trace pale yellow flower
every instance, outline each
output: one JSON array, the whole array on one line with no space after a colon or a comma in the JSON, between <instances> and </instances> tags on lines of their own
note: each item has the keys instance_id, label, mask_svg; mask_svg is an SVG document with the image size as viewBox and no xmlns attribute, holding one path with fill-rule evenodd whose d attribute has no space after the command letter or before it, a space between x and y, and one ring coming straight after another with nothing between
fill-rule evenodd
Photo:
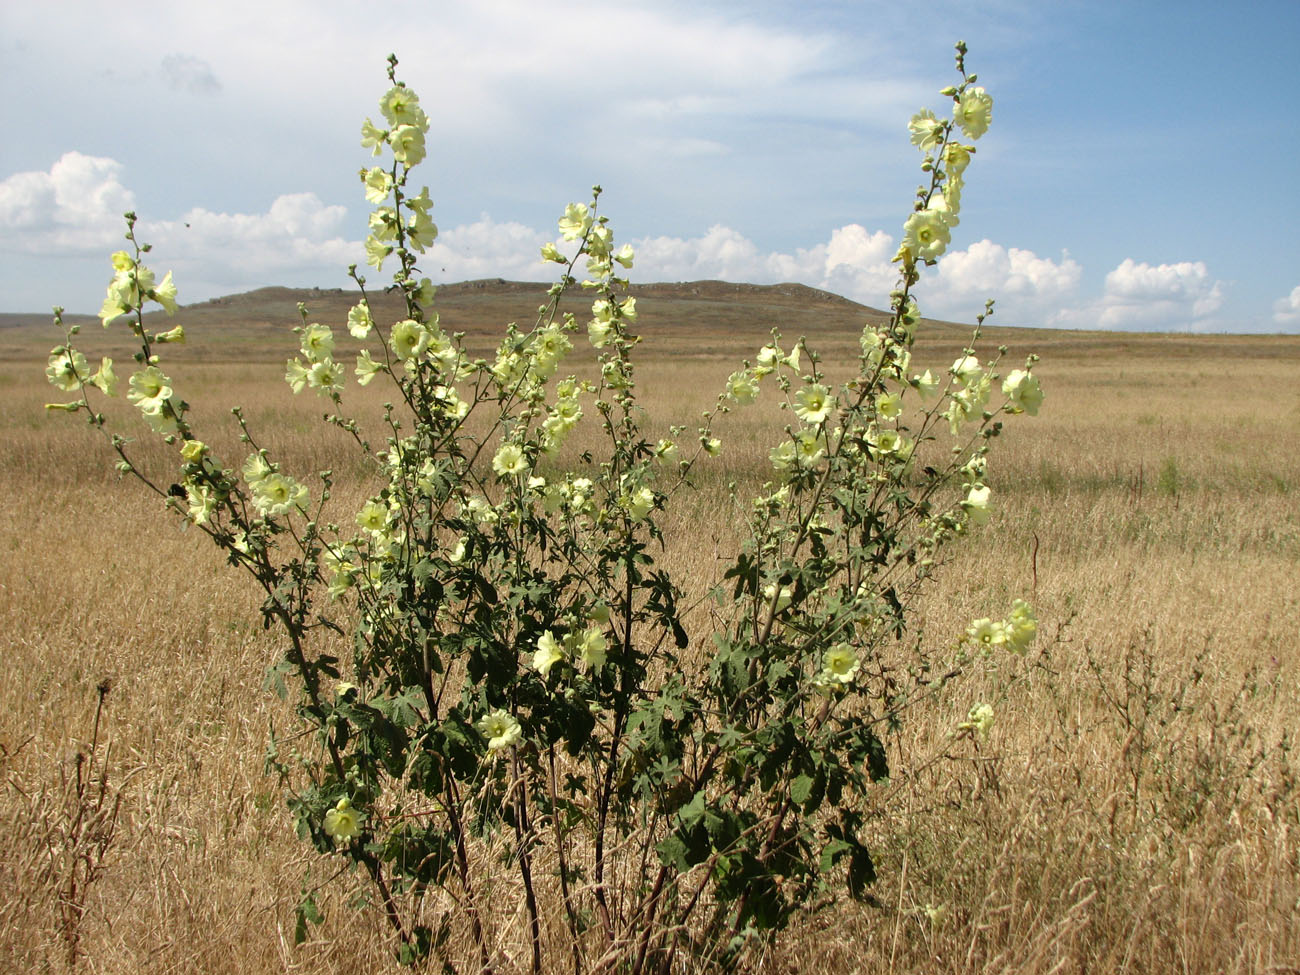
<instances>
[{"instance_id":1,"label":"pale yellow flower","mask_svg":"<svg viewBox=\"0 0 1300 975\"><path fill-rule=\"evenodd\" d=\"M385 369L385 364L375 361L368 350L364 350L357 356L357 364L354 371L359 385L364 386L368 385L378 373Z\"/></svg>"},{"instance_id":2,"label":"pale yellow flower","mask_svg":"<svg viewBox=\"0 0 1300 975\"><path fill-rule=\"evenodd\" d=\"M1035 638L1038 630L1038 623L1032 607L1024 600L1016 599L1013 603L1011 612L1005 623L1006 645L1016 653L1024 653Z\"/></svg>"},{"instance_id":3,"label":"pale yellow flower","mask_svg":"<svg viewBox=\"0 0 1300 975\"><path fill-rule=\"evenodd\" d=\"M929 401L937 392L939 385L939 381L928 368L924 374L913 378L913 384L920 394L923 401Z\"/></svg>"},{"instance_id":4,"label":"pale yellow flower","mask_svg":"<svg viewBox=\"0 0 1300 975\"><path fill-rule=\"evenodd\" d=\"M948 372L956 377L964 384L968 386L979 380L982 374L982 367L977 357L969 353L954 361Z\"/></svg>"},{"instance_id":5,"label":"pale yellow flower","mask_svg":"<svg viewBox=\"0 0 1300 975\"><path fill-rule=\"evenodd\" d=\"M295 394L300 393L307 386L309 375L309 368L296 358L286 361L286 368L285 379Z\"/></svg>"},{"instance_id":6,"label":"pale yellow flower","mask_svg":"<svg viewBox=\"0 0 1300 975\"><path fill-rule=\"evenodd\" d=\"M242 468L242 472L246 481L253 488L269 475L274 473L274 469L260 453L250 454Z\"/></svg>"},{"instance_id":7,"label":"pale yellow flower","mask_svg":"<svg viewBox=\"0 0 1300 975\"><path fill-rule=\"evenodd\" d=\"M1002 386L1002 390L1009 400L1007 412L1012 413L1025 412L1032 416L1037 415L1044 397L1038 378L1026 370L1014 370L1007 377Z\"/></svg>"},{"instance_id":8,"label":"pale yellow flower","mask_svg":"<svg viewBox=\"0 0 1300 975\"><path fill-rule=\"evenodd\" d=\"M971 156L971 148L955 143L950 143L944 150L944 160L947 166L950 178L955 177L960 178L969 163Z\"/></svg>"},{"instance_id":9,"label":"pale yellow flower","mask_svg":"<svg viewBox=\"0 0 1300 975\"><path fill-rule=\"evenodd\" d=\"M968 713L967 720L959 724L958 728L962 730L971 730L977 732L981 738L986 738L994 723L995 713L991 705L984 703L973 706Z\"/></svg>"},{"instance_id":10,"label":"pale yellow flower","mask_svg":"<svg viewBox=\"0 0 1300 975\"><path fill-rule=\"evenodd\" d=\"M860 668L860 661L857 654L848 643L838 643L825 652L823 659L823 671L828 679L843 684L849 684L853 679Z\"/></svg>"},{"instance_id":11,"label":"pale yellow flower","mask_svg":"<svg viewBox=\"0 0 1300 975\"><path fill-rule=\"evenodd\" d=\"M968 515L972 524L979 525L986 524L990 517L989 504L990 488L981 484L975 484L970 487L966 498L962 504Z\"/></svg>"},{"instance_id":12,"label":"pale yellow flower","mask_svg":"<svg viewBox=\"0 0 1300 975\"><path fill-rule=\"evenodd\" d=\"M387 133L383 130L377 128L368 117L362 125L362 136L361 143L362 147L372 149L373 156L379 156L387 139Z\"/></svg>"},{"instance_id":13,"label":"pale yellow flower","mask_svg":"<svg viewBox=\"0 0 1300 975\"><path fill-rule=\"evenodd\" d=\"M982 87L973 87L963 92L954 108L954 120L970 139L977 139L987 131L991 122L993 99Z\"/></svg>"},{"instance_id":14,"label":"pale yellow flower","mask_svg":"<svg viewBox=\"0 0 1300 975\"><path fill-rule=\"evenodd\" d=\"M606 659L607 640L599 626L592 626L587 628L580 634L575 634L574 647L575 654L582 662L584 667L590 670L598 670L603 667Z\"/></svg>"},{"instance_id":15,"label":"pale yellow flower","mask_svg":"<svg viewBox=\"0 0 1300 975\"><path fill-rule=\"evenodd\" d=\"M208 522L217 505L217 499L210 485L191 482L186 482L185 487L188 505L188 516L195 525L204 525Z\"/></svg>"},{"instance_id":16,"label":"pale yellow flower","mask_svg":"<svg viewBox=\"0 0 1300 975\"><path fill-rule=\"evenodd\" d=\"M569 241L581 238L592 225L593 220L587 206L580 203L573 203L566 206L564 215L558 222L558 228L564 240Z\"/></svg>"},{"instance_id":17,"label":"pale yellow flower","mask_svg":"<svg viewBox=\"0 0 1300 975\"><path fill-rule=\"evenodd\" d=\"M264 516L287 515L295 510L305 512L309 499L307 488L285 475L273 471L252 484L253 503Z\"/></svg>"},{"instance_id":18,"label":"pale yellow flower","mask_svg":"<svg viewBox=\"0 0 1300 975\"><path fill-rule=\"evenodd\" d=\"M951 232L941 212L930 209L915 211L906 221L904 227L903 247L917 260L926 261L934 260L943 254L951 239Z\"/></svg>"},{"instance_id":19,"label":"pale yellow flower","mask_svg":"<svg viewBox=\"0 0 1300 975\"><path fill-rule=\"evenodd\" d=\"M496 709L481 719L477 724L478 729L488 738L488 751L492 753L511 746L518 742L522 736L522 730L517 720L504 710Z\"/></svg>"},{"instance_id":20,"label":"pale yellow flower","mask_svg":"<svg viewBox=\"0 0 1300 975\"><path fill-rule=\"evenodd\" d=\"M301 350L308 360L314 363L322 361L331 355L334 347L334 341L332 330L327 326L319 324L312 324L302 331L301 338Z\"/></svg>"},{"instance_id":21,"label":"pale yellow flower","mask_svg":"<svg viewBox=\"0 0 1300 975\"><path fill-rule=\"evenodd\" d=\"M763 590L764 605L775 603L773 609L773 614L778 614L791 605L793 593L792 589L787 586L780 587L779 592L776 583L770 583Z\"/></svg>"},{"instance_id":22,"label":"pale yellow flower","mask_svg":"<svg viewBox=\"0 0 1300 975\"><path fill-rule=\"evenodd\" d=\"M653 508L655 499L653 491L647 487L641 487L627 499L627 508L629 515L633 521L643 520Z\"/></svg>"},{"instance_id":23,"label":"pale yellow flower","mask_svg":"<svg viewBox=\"0 0 1300 975\"><path fill-rule=\"evenodd\" d=\"M830 415L836 404L835 400L830 396L830 391L826 386L819 384L813 384L801 390L796 394L794 411L799 418L810 425L816 425L825 421Z\"/></svg>"},{"instance_id":24,"label":"pale yellow flower","mask_svg":"<svg viewBox=\"0 0 1300 975\"><path fill-rule=\"evenodd\" d=\"M339 800L335 807L327 811L324 818L324 831L338 844L346 845L360 835L362 815L352 807L349 799L344 798Z\"/></svg>"},{"instance_id":25,"label":"pale yellow flower","mask_svg":"<svg viewBox=\"0 0 1300 975\"><path fill-rule=\"evenodd\" d=\"M132 375L129 381L130 389L127 398L143 410L148 410L169 399L173 393L169 378L155 366L150 365Z\"/></svg>"},{"instance_id":26,"label":"pale yellow flower","mask_svg":"<svg viewBox=\"0 0 1300 975\"><path fill-rule=\"evenodd\" d=\"M988 618L973 620L966 632L967 637L984 648L988 649L1006 642L1007 630L1002 621L994 621Z\"/></svg>"},{"instance_id":27,"label":"pale yellow flower","mask_svg":"<svg viewBox=\"0 0 1300 975\"><path fill-rule=\"evenodd\" d=\"M152 291L152 298L161 305L169 315L174 313L178 308L177 297L177 289L172 278L172 272L168 271L163 280Z\"/></svg>"},{"instance_id":28,"label":"pale yellow flower","mask_svg":"<svg viewBox=\"0 0 1300 975\"><path fill-rule=\"evenodd\" d=\"M374 324L368 304L364 299L350 309L348 315L348 328L350 333L354 338L361 339L367 338Z\"/></svg>"},{"instance_id":29,"label":"pale yellow flower","mask_svg":"<svg viewBox=\"0 0 1300 975\"><path fill-rule=\"evenodd\" d=\"M66 392L74 392L80 389L82 384L90 382L90 372L88 363L84 355L77 350L57 349L51 352L46 369L47 378L56 388Z\"/></svg>"},{"instance_id":30,"label":"pale yellow flower","mask_svg":"<svg viewBox=\"0 0 1300 975\"><path fill-rule=\"evenodd\" d=\"M390 335L389 343L395 355L402 360L412 360L427 351L431 338L429 331L417 321L410 319L399 322L394 326Z\"/></svg>"},{"instance_id":31,"label":"pale yellow flower","mask_svg":"<svg viewBox=\"0 0 1300 975\"><path fill-rule=\"evenodd\" d=\"M113 368L112 360L107 357L102 357L100 367L90 379L90 383L98 387L105 395L114 396L116 392L117 378Z\"/></svg>"},{"instance_id":32,"label":"pale yellow flower","mask_svg":"<svg viewBox=\"0 0 1300 975\"><path fill-rule=\"evenodd\" d=\"M388 507L378 500L372 499L366 502L355 518L355 522L362 530L377 534L385 533L388 528L390 513Z\"/></svg>"},{"instance_id":33,"label":"pale yellow flower","mask_svg":"<svg viewBox=\"0 0 1300 975\"><path fill-rule=\"evenodd\" d=\"M757 399L759 392L758 378L750 370L743 370L731 374L727 383L726 396L742 406L752 403Z\"/></svg>"},{"instance_id":34,"label":"pale yellow flower","mask_svg":"<svg viewBox=\"0 0 1300 975\"><path fill-rule=\"evenodd\" d=\"M408 124L403 124L397 126L388 133L388 141L392 149L394 157L408 167L412 167L419 164L426 156L425 134L420 127Z\"/></svg>"},{"instance_id":35,"label":"pale yellow flower","mask_svg":"<svg viewBox=\"0 0 1300 975\"><path fill-rule=\"evenodd\" d=\"M565 659L561 643L556 640L551 630L545 630L537 641L536 650L533 656L533 667L545 678L549 676L550 669L557 663Z\"/></svg>"},{"instance_id":36,"label":"pale yellow flower","mask_svg":"<svg viewBox=\"0 0 1300 975\"><path fill-rule=\"evenodd\" d=\"M328 358L311 365L308 371L307 381L309 386L317 390L318 394L324 395L343 388L343 368Z\"/></svg>"},{"instance_id":37,"label":"pale yellow flower","mask_svg":"<svg viewBox=\"0 0 1300 975\"><path fill-rule=\"evenodd\" d=\"M419 99L416 93L404 85L395 85L382 97L379 104L381 112L390 125L411 125L420 126L426 124L427 120L425 114L419 105Z\"/></svg>"},{"instance_id":38,"label":"pale yellow flower","mask_svg":"<svg viewBox=\"0 0 1300 975\"><path fill-rule=\"evenodd\" d=\"M360 176L365 188L365 196L368 202L375 204L383 203L387 198L393 187L392 179L389 173L381 167L377 166L360 170Z\"/></svg>"},{"instance_id":39,"label":"pale yellow flower","mask_svg":"<svg viewBox=\"0 0 1300 975\"><path fill-rule=\"evenodd\" d=\"M521 447L515 444L504 444L498 450L493 459L493 469L500 477L515 476L526 473L528 469L527 459Z\"/></svg>"},{"instance_id":40,"label":"pale yellow flower","mask_svg":"<svg viewBox=\"0 0 1300 975\"><path fill-rule=\"evenodd\" d=\"M177 325L171 329L163 332L157 333L153 336L154 343L164 344L175 343L180 344L185 342L186 338L183 326Z\"/></svg>"},{"instance_id":41,"label":"pale yellow flower","mask_svg":"<svg viewBox=\"0 0 1300 975\"><path fill-rule=\"evenodd\" d=\"M943 140L943 122L936 118L935 114L929 109L922 109L912 117L909 123L909 130L911 134L911 141L921 152L927 152L937 147Z\"/></svg>"},{"instance_id":42,"label":"pale yellow flower","mask_svg":"<svg viewBox=\"0 0 1300 975\"><path fill-rule=\"evenodd\" d=\"M379 240L372 235L368 235L365 244L365 248L367 256L367 263L381 270L383 262L392 252L393 248Z\"/></svg>"}]
</instances>

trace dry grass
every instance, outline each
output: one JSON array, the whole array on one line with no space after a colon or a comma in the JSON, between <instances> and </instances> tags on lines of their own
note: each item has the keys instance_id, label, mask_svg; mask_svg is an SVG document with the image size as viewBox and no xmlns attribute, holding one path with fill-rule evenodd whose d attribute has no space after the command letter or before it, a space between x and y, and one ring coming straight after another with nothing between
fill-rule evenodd
<instances>
[{"instance_id":1,"label":"dry grass","mask_svg":"<svg viewBox=\"0 0 1300 975\"><path fill-rule=\"evenodd\" d=\"M1290 736L1300 725L1300 388L1297 338L1208 338L1003 332L992 339L1043 354L1044 415L1008 425L989 475L999 506L992 524L967 541L919 608L928 642L944 645L974 616L1000 615L1014 596L1032 594L1044 625L1038 648L1026 659L984 661L891 737L894 780L881 792L874 844L880 873L873 906L842 905L787 932L757 968L765 972L1286 972L1300 969L1300 802ZM79 752L89 749L100 681L110 679L96 754L109 798L122 797L115 829L77 917L77 967L95 972L384 972L394 967L381 922L345 903L363 884L349 876L321 892L326 921L302 948L291 948L293 913L306 868L317 885L337 868L296 841L273 782L261 773L268 728L290 720L261 682L278 648L257 623L258 594L194 533L111 472L109 452L75 418L45 415L41 357L52 340L5 328L0 346L0 493L0 650L11 677L0 690L0 969L64 971L69 956L67 847L78 805L69 798ZM169 371L193 404L243 403L255 428L279 427L271 444L297 472L331 467L352 496L366 489L342 437L313 423L314 402L290 398L276 367L236 360L256 353L280 362L291 346L252 328L221 343L194 344ZM795 311L752 306L694 337L666 320L651 329L639 378L654 416L692 424L739 356L753 353L774 316L799 326ZM730 417L723 455L702 499L666 523L672 560L703 587L730 532L723 483L761 477L774 413ZM975 701L994 702L999 718L987 742L954 741L949 733ZM944 365L959 339L921 344L917 359ZM225 432L205 439L233 454L230 420L213 408L202 416ZM827 304L836 324L854 309ZM145 453L161 466L166 456L146 441Z\"/></svg>"}]
</instances>

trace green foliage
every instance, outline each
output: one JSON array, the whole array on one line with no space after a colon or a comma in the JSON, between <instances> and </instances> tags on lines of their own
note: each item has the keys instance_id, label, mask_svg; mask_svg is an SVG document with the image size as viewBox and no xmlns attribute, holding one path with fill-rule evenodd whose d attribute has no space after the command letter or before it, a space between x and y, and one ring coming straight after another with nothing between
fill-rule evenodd
<instances>
[{"instance_id":1,"label":"green foliage","mask_svg":"<svg viewBox=\"0 0 1300 975\"><path fill-rule=\"evenodd\" d=\"M945 376L912 373L910 350L920 314L911 291L955 226L964 171L992 108L959 50L952 122L921 112L911 121L925 176L897 258L901 274L885 327L864 329L854 378L836 387L802 339L786 350L779 335L730 376L715 406L695 429L651 442L635 382L635 300L626 296L632 248L617 248L596 187L589 204L570 204L558 224L565 245L542 248L560 272L531 329L508 326L493 362L474 359L439 326L434 290L417 263L435 235L428 194L410 182L429 124L414 93L396 79L380 104L386 129L366 120L362 143L392 160L360 174L374 209L366 253L376 270L393 260L407 318L387 326L371 319L366 278L351 268L361 295L347 328L368 345L353 370L360 383L391 383L383 446L375 447L343 405L344 368L333 361L333 331L302 317L300 358L288 361L285 380L328 401L327 422L348 434L379 476L363 509L330 522L332 474L321 471L316 491L282 471L235 409L248 457L227 464L199 440L155 350L178 335L147 333L141 311L148 300L175 305L169 277L156 287L128 216L132 253L118 252L103 320L127 316L140 345L129 397L181 456L179 484L166 492L144 477L87 398L90 384L109 394L117 382L107 359L94 376L67 334L47 369L53 384L83 397L57 408L86 412L132 472L228 553L264 589L263 623L283 641L284 656L268 670L266 689L294 698L301 729L271 743L266 765L281 781L303 840L366 871L408 963L442 949L451 930L469 933L484 969L495 966L494 946L513 920L483 890L504 881L521 893L534 971L542 969L542 924L560 914L573 957L633 972L667 969L677 957L720 963L837 895L864 898L877 873L865 839L867 797L889 773L884 737L914 701L942 684L913 628L909 607L955 538L988 518L986 455L1003 413L1036 412L1042 396L1029 364L1005 377L1002 406L989 407L995 373L966 348ZM661 516L720 448L720 418L757 400L765 384L792 416L771 438L772 479L755 499L734 502L745 537L689 627L679 570L662 564ZM972 628L978 643L1023 649L1035 626L1021 603L1011 621ZM567 305L584 292L593 364L564 375L581 324ZM582 421L598 426L602 448L578 455L564 442ZM351 637L350 660L317 651L320 630ZM294 939L322 920L313 892L304 889Z\"/></svg>"}]
</instances>

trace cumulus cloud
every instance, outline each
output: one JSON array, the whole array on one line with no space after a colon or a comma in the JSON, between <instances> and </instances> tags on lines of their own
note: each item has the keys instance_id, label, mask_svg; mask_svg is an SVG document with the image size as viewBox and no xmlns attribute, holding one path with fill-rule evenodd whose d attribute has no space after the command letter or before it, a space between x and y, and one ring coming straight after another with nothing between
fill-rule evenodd
<instances>
[{"instance_id":1,"label":"cumulus cloud","mask_svg":"<svg viewBox=\"0 0 1300 975\"><path fill-rule=\"evenodd\" d=\"M948 253L938 262L938 278L927 292L926 311L938 317L970 319L982 309L985 300L991 297L997 301L999 322L1019 324L1041 324L1075 298L1083 268L1065 253L1058 263L1028 250L1000 245L985 238L966 249Z\"/></svg>"},{"instance_id":2,"label":"cumulus cloud","mask_svg":"<svg viewBox=\"0 0 1300 975\"><path fill-rule=\"evenodd\" d=\"M161 68L168 87L175 91L181 91L193 94L214 94L221 90L222 86L211 66L206 60L192 55L180 54L171 54L161 58Z\"/></svg>"},{"instance_id":3,"label":"cumulus cloud","mask_svg":"<svg viewBox=\"0 0 1300 975\"><path fill-rule=\"evenodd\" d=\"M47 172L31 171L13 174L0 183L0 248L23 253L58 252L63 254L95 252L120 240L123 228L122 214L134 207L134 195L120 182L121 164L110 158L90 156L74 151L64 154Z\"/></svg>"},{"instance_id":4,"label":"cumulus cloud","mask_svg":"<svg viewBox=\"0 0 1300 975\"><path fill-rule=\"evenodd\" d=\"M1279 299L1273 303L1273 323L1288 329L1300 326L1300 285L1292 290L1288 296Z\"/></svg>"},{"instance_id":5,"label":"cumulus cloud","mask_svg":"<svg viewBox=\"0 0 1300 975\"><path fill-rule=\"evenodd\" d=\"M1218 324L1214 316L1224 302L1224 284L1212 279L1204 262L1184 262L1154 265L1126 258L1106 276L1103 294L1100 299L1059 312L1049 324L1108 330L1206 330Z\"/></svg>"},{"instance_id":6,"label":"cumulus cloud","mask_svg":"<svg viewBox=\"0 0 1300 975\"><path fill-rule=\"evenodd\" d=\"M712 279L754 283L797 282L835 292L860 301L879 304L887 298L895 273L889 263L895 249L893 238L882 231L871 232L856 223L833 230L827 242L788 251L764 251L738 231L722 225L714 225L704 234L695 238L651 237L633 241L637 254L638 279L678 281Z\"/></svg>"},{"instance_id":7,"label":"cumulus cloud","mask_svg":"<svg viewBox=\"0 0 1300 975\"><path fill-rule=\"evenodd\" d=\"M273 284L303 285L327 282L342 283L339 279L349 264L364 260L362 242L346 239L345 226L347 211L343 206L325 204L313 193L298 193L279 196L264 213L225 213L195 207L176 220L149 222L141 226L141 235L154 244L160 267L174 268L186 301Z\"/></svg>"},{"instance_id":8,"label":"cumulus cloud","mask_svg":"<svg viewBox=\"0 0 1300 975\"><path fill-rule=\"evenodd\" d=\"M420 263L426 272L446 282L493 277L521 280L543 280L553 276L554 265L544 265L540 259L540 247L551 238L547 234L516 222L497 222L485 214L475 222L441 230L439 236Z\"/></svg>"}]
</instances>

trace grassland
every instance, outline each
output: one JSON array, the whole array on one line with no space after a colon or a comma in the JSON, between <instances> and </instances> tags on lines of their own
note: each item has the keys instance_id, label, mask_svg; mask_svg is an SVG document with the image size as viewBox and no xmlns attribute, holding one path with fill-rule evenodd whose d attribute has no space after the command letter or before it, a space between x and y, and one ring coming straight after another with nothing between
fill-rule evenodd
<instances>
[{"instance_id":1,"label":"grassland","mask_svg":"<svg viewBox=\"0 0 1300 975\"><path fill-rule=\"evenodd\" d=\"M917 610L928 643L943 646L977 616L1000 615L1014 595L1031 596L1044 626L1029 657L983 662L906 722L889 743L895 776L881 794L873 838L880 875L871 906L839 905L782 935L760 972L1300 972L1300 761L1292 751L1300 706L1300 338L1142 335L987 329L985 347L1006 343L1012 363L1034 350L1048 398L1041 416L1008 424L990 467L997 512L991 524L966 540ZM0 652L9 677L0 687L0 970L63 971L74 929L83 971L375 973L396 967L377 917L346 906L363 883L347 876L322 892L325 923L293 949L292 914L305 874L322 884L337 868L296 841L274 783L261 774L268 729L291 720L261 682L278 649L257 623L258 592L134 484L116 479L109 450L75 417L45 414L44 354L56 339L49 324L0 323ZM234 430L222 407L238 403L291 471L336 470L342 497L369 490L341 437L319 427L317 402L291 395L281 379L299 295L277 290L185 310L190 342L171 356L169 371L217 450L233 456ZM741 356L752 355L774 325L821 348L828 365L851 355L867 309L805 289L758 289L708 283L640 291L644 354L638 375L644 403L657 424L692 423ZM722 453L699 498L666 521L667 559L703 590L732 534L722 485L763 476L777 412L757 410L728 417ZM486 284L441 292L443 324L486 353L502 321L528 322L542 295L532 287ZM930 323L916 346L918 363L945 367L965 339L960 326ZM998 719L987 741L954 740L950 732L977 700L994 703ZM311 294L312 320L341 323L349 295ZM137 426L143 462L164 471L168 455ZM97 324L85 332L88 353L110 351ZM101 687L106 688L93 761L88 757ZM358 412L374 416L380 394L366 393Z\"/></svg>"}]
</instances>

